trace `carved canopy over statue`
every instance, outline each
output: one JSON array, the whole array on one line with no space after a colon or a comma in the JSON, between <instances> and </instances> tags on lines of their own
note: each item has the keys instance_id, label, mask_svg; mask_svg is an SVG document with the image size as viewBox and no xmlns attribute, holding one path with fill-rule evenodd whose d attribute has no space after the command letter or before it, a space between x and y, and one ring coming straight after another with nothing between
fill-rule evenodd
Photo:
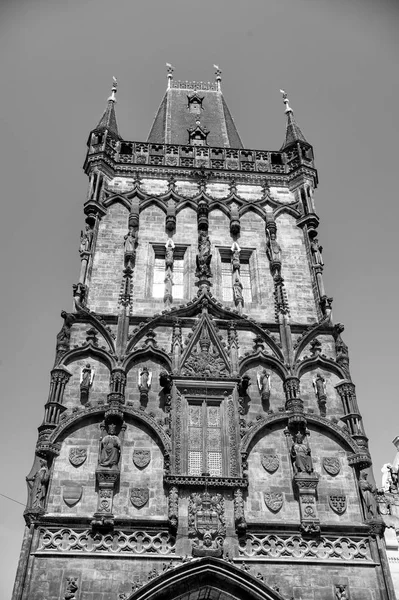
<instances>
[{"instance_id":1,"label":"carved canopy over statue","mask_svg":"<svg viewBox=\"0 0 399 600\"><path fill-rule=\"evenodd\" d=\"M311 455L311 451L308 444L304 441L304 437L299 431L295 437L294 441L291 448L291 456L294 466L296 473L313 473L313 465Z\"/></svg>"}]
</instances>

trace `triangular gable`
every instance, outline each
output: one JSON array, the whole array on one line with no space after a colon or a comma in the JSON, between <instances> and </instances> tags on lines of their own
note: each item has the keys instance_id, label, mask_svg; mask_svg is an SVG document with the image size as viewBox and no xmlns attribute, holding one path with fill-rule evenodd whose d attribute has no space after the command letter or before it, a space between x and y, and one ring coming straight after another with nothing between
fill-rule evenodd
<instances>
[{"instance_id":1,"label":"triangular gable","mask_svg":"<svg viewBox=\"0 0 399 600\"><path fill-rule=\"evenodd\" d=\"M219 337L218 331L207 313L203 313L200 318L193 334L182 356L181 369L181 374L187 376L211 378L230 375L231 371L231 366L227 354Z\"/></svg>"}]
</instances>

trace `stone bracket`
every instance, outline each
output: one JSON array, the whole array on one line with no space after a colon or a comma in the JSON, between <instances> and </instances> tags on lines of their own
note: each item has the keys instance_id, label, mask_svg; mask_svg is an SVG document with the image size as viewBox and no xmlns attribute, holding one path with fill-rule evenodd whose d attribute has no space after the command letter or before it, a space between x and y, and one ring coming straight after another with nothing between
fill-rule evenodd
<instances>
[{"instance_id":1,"label":"stone bracket","mask_svg":"<svg viewBox=\"0 0 399 600\"><path fill-rule=\"evenodd\" d=\"M298 491L299 497L299 503L301 523L301 529L304 534L320 534L320 521L318 515L316 501L316 495L319 476L317 473L297 473L294 477L294 481Z\"/></svg>"}]
</instances>

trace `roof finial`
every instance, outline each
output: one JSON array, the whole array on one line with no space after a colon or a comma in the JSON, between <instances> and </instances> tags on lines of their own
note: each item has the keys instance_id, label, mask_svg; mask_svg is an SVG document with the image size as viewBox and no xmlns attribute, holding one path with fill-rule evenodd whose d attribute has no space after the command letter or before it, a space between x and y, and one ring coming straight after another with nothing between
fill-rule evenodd
<instances>
[{"instance_id":1,"label":"roof finial","mask_svg":"<svg viewBox=\"0 0 399 600\"><path fill-rule=\"evenodd\" d=\"M284 90L280 89L281 94L282 92L283 97L283 101L286 106L285 113L293 112L292 108L289 105L288 95Z\"/></svg>"},{"instance_id":2,"label":"roof finial","mask_svg":"<svg viewBox=\"0 0 399 600\"><path fill-rule=\"evenodd\" d=\"M112 88L111 95L108 99L108 101L116 102L116 97L115 95L117 91L117 80L114 76L113 78L113 83Z\"/></svg>"},{"instance_id":3,"label":"roof finial","mask_svg":"<svg viewBox=\"0 0 399 600\"><path fill-rule=\"evenodd\" d=\"M214 64L216 79L217 87L218 91L221 91L221 80L222 80L221 76L222 72L218 65Z\"/></svg>"},{"instance_id":4,"label":"roof finial","mask_svg":"<svg viewBox=\"0 0 399 600\"><path fill-rule=\"evenodd\" d=\"M167 71L168 85L168 89L170 89L171 85L171 81L173 80L173 76L174 68L170 63L166 63Z\"/></svg>"}]
</instances>

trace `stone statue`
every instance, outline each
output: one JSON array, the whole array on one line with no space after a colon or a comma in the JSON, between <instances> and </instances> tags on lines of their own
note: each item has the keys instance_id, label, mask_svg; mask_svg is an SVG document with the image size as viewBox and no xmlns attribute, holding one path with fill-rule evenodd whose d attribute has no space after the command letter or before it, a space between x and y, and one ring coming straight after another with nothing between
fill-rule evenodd
<instances>
[{"instance_id":1,"label":"stone statue","mask_svg":"<svg viewBox=\"0 0 399 600\"><path fill-rule=\"evenodd\" d=\"M267 231L266 253L268 258L270 262L274 262L281 263L281 252L282 254L281 248L276 239L276 231L270 231L272 232Z\"/></svg>"},{"instance_id":2,"label":"stone statue","mask_svg":"<svg viewBox=\"0 0 399 600\"><path fill-rule=\"evenodd\" d=\"M232 254L231 261L233 272L235 271L239 271L240 269L240 248L239 250L238 247L233 250L232 248Z\"/></svg>"},{"instance_id":3,"label":"stone statue","mask_svg":"<svg viewBox=\"0 0 399 600\"><path fill-rule=\"evenodd\" d=\"M313 473L313 466L310 449L307 443L304 442L304 436L299 432L295 435L295 440L292 445L291 450L291 456L295 469L296 473Z\"/></svg>"},{"instance_id":4,"label":"stone statue","mask_svg":"<svg viewBox=\"0 0 399 600\"><path fill-rule=\"evenodd\" d=\"M169 239L168 240L165 245L165 266L168 267L173 267L174 259L174 245L173 240Z\"/></svg>"},{"instance_id":5,"label":"stone statue","mask_svg":"<svg viewBox=\"0 0 399 600\"><path fill-rule=\"evenodd\" d=\"M326 395L326 388L325 379L321 376L322 375L318 372L315 379L313 381L313 385L317 398L320 400L324 399Z\"/></svg>"},{"instance_id":6,"label":"stone statue","mask_svg":"<svg viewBox=\"0 0 399 600\"><path fill-rule=\"evenodd\" d=\"M30 489L30 508L35 509L43 509L44 506L49 478L49 471L46 459L39 459L39 465L40 465L38 470L32 478L27 478L28 485Z\"/></svg>"},{"instance_id":7,"label":"stone statue","mask_svg":"<svg viewBox=\"0 0 399 600\"><path fill-rule=\"evenodd\" d=\"M146 366L144 366L140 372L139 377L139 387L140 391L149 391L151 386L152 373L150 372Z\"/></svg>"},{"instance_id":8,"label":"stone statue","mask_svg":"<svg viewBox=\"0 0 399 600\"><path fill-rule=\"evenodd\" d=\"M335 589L335 596L336 600L347 600L348 598L346 588L348 586L344 585L337 585Z\"/></svg>"},{"instance_id":9,"label":"stone statue","mask_svg":"<svg viewBox=\"0 0 399 600\"><path fill-rule=\"evenodd\" d=\"M213 274L211 274L210 264L212 256L211 251L211 245L209 237L206 231L201 230L199 233L198 242L198 253L196 259L197 270L196 275L198 277L209 277Z\"/></svg>"},{"instance_id":10,"label":"stone statue","mask_svg":"<svg viewBox=\"0 0 399 600\"><path fill-rule=\"evenodd\" d=\"M381 470L382 474L382 490L385 492L390 492L392 483L392 479L391 474L392 467L389 463L385 463L387 464L384 464Z\"/></svg>"},{"instance_id":11,"label":"stone statue","mask_svg":"<svg viewBox=\"0 0 399 600\"><path fill-rule=\"evenodd\" d=\"M172 286L173 288L172 274L169 268L168 268L165 274L165 280L164 278L165 287L164 294L165 298L172 298Z\"/></svg>"},{"instance_id":12,"label":"stone statue","mask_svg":"<svg viewBox=\"0 0 399 600\"><path fill-rule=\"evenodd\" d=\"M319 239L315 238L310 242L310 246L313 258L313 262L315 265L319 265L324 266L324 263L322 257L322 252L323 248L319 245L318 240Z\"/></svg>"},{"instance_id":13,"label":"stone statue","mask_svg":"<svg viewBox=\"0 0 399 600\"><path fill-rule=\"evenodd\" d=\"M129 227L128 233L124 236L124 250L125 254L134 254L135 252L136 237L135 236L133 227Z\"/></svg>"},{"instance_id":14,"label":"stone statue","mask_svg":"<svg viewBox=\"0 0 399 600\"><path fill-rule=\"evenodd\" d=\"M88 252L90 251L92 242L93 234L93 229L87 224L85 228L85 232L81 231L80 242L79 252L81 253Z\"/></svg>"},{"instance_id":15,"label":"stone statue","mask_svg":"<svg viewBox=\"0 0 399 600\"><path fill-rule=\"evenodd\" d=\"M240 280L239 274L240 273L236 270L233 275L233 295L234 301L236 305L241 304L243 304L243 286Z\"/></svg>"},{"instance_id":16,"label":"stone statue","mask_svg":"<svg viewBox=\"0 0 399 600\"><path fill-rule=\"evenodd\" d=\"M80 389L86 389L90 388L93 382L94 376L94 370L91 369L91 366L88 362L82 369L81 373L80 382Z\"/></svg>"},{"instance_id":17,"label":"stone statue","mask_svg":"<svg viewBox=\"0 0 399 600\"><path fill-rule=\"evenodd\" d=\"M100 445L100 454L99 465L103 467L113 468L118 466L120 455L120 441L116 433L116 427L114 424L110 424L107 429L108 433L102 438Z\"/></svg>"},{"instance_id":18,"label":"stone statue","mask_svg":"<svg viewBox=\"0 0 399 600\"><path fill-rule=\"evenodd\" d=\"M269 402L271 388L270 383L271 379L270 375L265 368L263 370L257 373L257 379L258 387L262 402Z\"/></svg>"},{"instance_id":19,"label":"stone statue","mask_svg":"<svg viewBox=\"0 0 399 600\"><path fill-rule=\"evenodd\" d=\"M391 482L391 486L390 491L397 492L398 490L398 472L393 466L389 464L388 468L390 472Z\"/></svg>"},{"instance_id":20,"label":"stone statue","mask_svg":"<svg viewBox=\"0 0 399 600\"><path fill-rule=\"evenodd\" d=\"M359 487L363 502L365 511L365 518L375 518L377 515L377 508L375 496L376 488L367 480L368 472L363 471L360 476L359 483Z\"/></svg>"}]
</instances>

